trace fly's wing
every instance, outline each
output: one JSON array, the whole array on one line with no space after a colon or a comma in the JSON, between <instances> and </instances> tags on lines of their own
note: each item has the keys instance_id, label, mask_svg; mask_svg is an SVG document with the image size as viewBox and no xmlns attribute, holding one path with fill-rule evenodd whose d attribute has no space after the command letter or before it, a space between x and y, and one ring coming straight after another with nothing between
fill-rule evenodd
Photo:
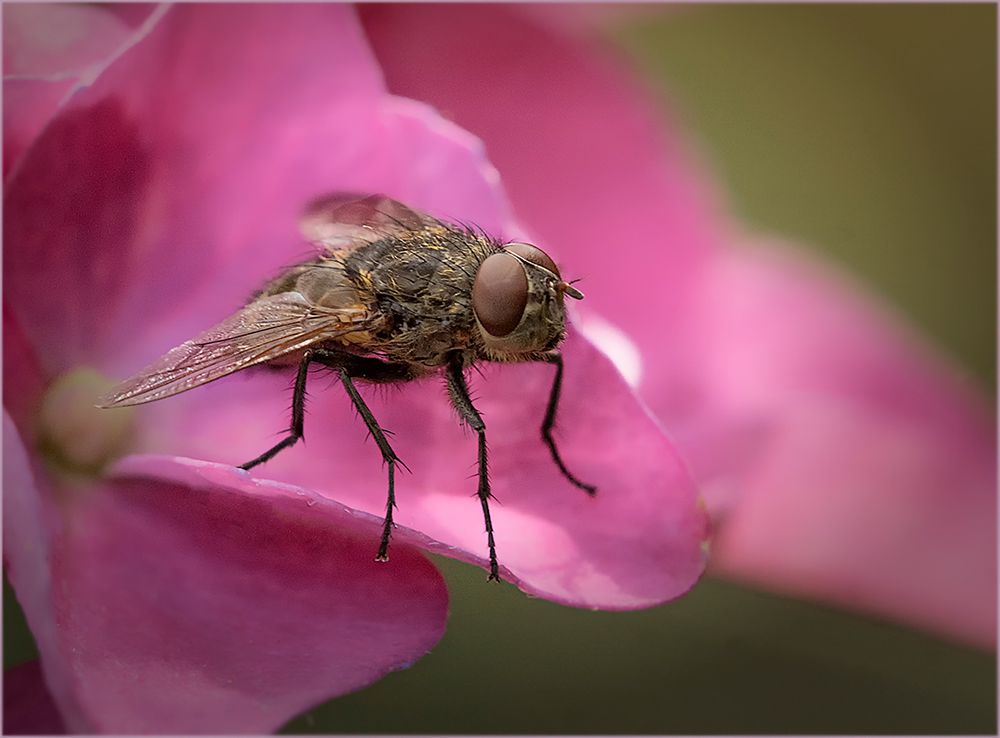
<instances>
[{"instance_id":1,"label":"fly's wing","mask_svg":"<svg viewBox=\"0 0 1000 738\"><path fill-rule=\"evenodd\" d=\"M306 239L319 245L331 252L349 251L360 246L400 232L419 230L429 225L438 225L438 221L384 195L378 194L364 196L355 194L339 193L325 196L314 201L307 207L300 223L300 228Z\"/></svg>"},{"instance_id":2,"label":"fly's wing","mask_svg":"<svg viewBox=\"0 0 1000 738\"><path fill-rule=\"evenodd\" d=\"M285 292L258 299L211 329L173 349L151 365L123 382L101 399L100 407L116 407L146 403L183 392L250 366L256 365L305 348L314 343L370 327L372 319L367 311L359 307L324 307L310 302L298 292Z\"/></svg>"}]
</instances>

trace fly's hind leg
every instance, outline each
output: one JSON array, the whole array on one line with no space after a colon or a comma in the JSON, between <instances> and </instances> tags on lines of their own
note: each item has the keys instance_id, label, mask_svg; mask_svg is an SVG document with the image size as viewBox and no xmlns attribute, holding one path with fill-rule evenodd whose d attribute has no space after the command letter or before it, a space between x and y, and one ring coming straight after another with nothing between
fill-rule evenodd
<instances>
[{"instance_id":1,"label":"fly's hind leg","mask_svg":"<svg viewBox=\"0 0 1000 738\"><path fill-rule=\"evenodd\" d=\"M559 454L552 431L554 425L560 397L563 372L563 360L561 354L553 353L546 358L547 362L556 365L556 372L551 388L546 411L541 430L542 437L548 447L553 460L567 480L590 495L596 494L597 490L596 486L583 482L570 472Z\"/></svg>"},{"instance_id":2,"label":"fly's hind leg","mask_svg":"<svg viewBox=\"0 0 1000 738\"><path fill-rule=\"evenodd\" d=\"M290 447L303 437L305 390L310 362L315 359L314 352L306 350L299 365L294 387L292 403L292 417L288 436L271 448L252 460L240 465L241 469L248 470L271 459L278 453L284 449Z\"/></svg>"},{"instance_id":3,"label":"fly's hind leg","mask_svg":"<svg viewBox=\"0 0 1000 738\"><path fill-rule=\"evenodd\" d=\"M393 511L396 506L394 485L396 464L406 467L392 449L383 431L353 383L352 376L374 382L405 381L414 378L412 371L406 364L386 362L375 358L358 356L344 352L322 349L314 351L314 360L336 369L347 393L376 443L388 468L388 493L382 534L376 561L388 561L388 550L393 524Z\"/></svg>"},{"instance_id":4,"label":"fly's hind leg","mask_svg":"<svg viewBox=\"0 0 1000 738\"><path fill-rule=\"evenodd\" d=\"M495 547L494 534L488 502L491 496L488 474L485 424L471 400L460 360L456 359L449 363L446 374L449 393L453 405L464 422L476 432L478 437L478 484L477 493L481 502L487 536L490 566L488 581L500 581L498 570L498 562Z\"/></svg>"}]
</instances>

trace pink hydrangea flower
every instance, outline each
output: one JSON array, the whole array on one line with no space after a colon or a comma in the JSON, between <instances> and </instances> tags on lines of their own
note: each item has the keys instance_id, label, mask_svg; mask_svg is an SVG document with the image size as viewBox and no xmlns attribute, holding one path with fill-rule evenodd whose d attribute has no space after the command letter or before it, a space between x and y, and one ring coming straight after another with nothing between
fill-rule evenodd
<instances>
[{"instance_id":1,"label":"pink hydrangea flower","mask_svg":"<svg viewBox=\"0 0 1000 738\"><path fill-rule=\"evenodd\" d=\"M717 571L771 588L862 609L975 644L993 646L996 636L996 432L990 402L965 376L920 339L886 307L834 268L785 244L749 235L727 215L682 139L588 24L558 23L558 8L535 17L508 7L417 7L372 5L361 10L365 28L392 91L430 102L484 141L520 217L548 243L571 255L581 274L600 275L601 290L591 290L580 310L583 330L607 349L684 452L715 517L712 563Z\"/></svg>"},{"instance_id":2,"label":"pink hydrangea flower","mask_svg":"<svg viewBox=\"0 0 1000 738\"><path fill-rule=\"evenodd\" d=\"M103 389L231 312L281 266L309 254L295 227L304 202L329 191L381 191L436 215L470 221L507 238L521 234L478 141L422 103L389 94L351 8L319 5L290 8L259 6L96 7L19 6L5 13L4 400L4 556L11 580L38 643L46 683L70 731L253 732L273 729L313 703L360 687L426 654L443 632L448 594L422 548L482 565L485 554L483 525L468 474L476 455L435 382L419 383L368 401L413 473L399 479L397 528L388 565L374 563L386 492L378 455L339 389L313 386L305 439L250 476L232 467L258 454L287 422L289 377L265 372L236 376L136 411L106 412L92 406ZM497 544L504 575L527 592L575 606L625 609L665 602L689 589L703 570L706 521L684 463L609 360L571 329L559 421L563 455L602 491L591 499L561 479L537 433L553 368L527 365L489 369L477 388L491 443ZM570 272L579 272L568 246L551 250ZM589 280L597 288L601 269L588 263Z\"/></svg>"}]
</instances>

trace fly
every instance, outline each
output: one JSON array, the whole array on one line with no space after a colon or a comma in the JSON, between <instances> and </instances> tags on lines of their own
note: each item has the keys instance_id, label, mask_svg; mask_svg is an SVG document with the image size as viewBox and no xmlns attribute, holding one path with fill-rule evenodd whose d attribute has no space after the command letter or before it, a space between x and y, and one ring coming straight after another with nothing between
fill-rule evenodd
<instances>
[{"instance_id":1,"label":"fly","mask_svg":"<svg viewBox=\"0 0 1000 738\"><path fill-rule=\"evenodd\" d=\"M464 371L478 362L548 362L556 368L541 429L542 437L563 477L592 496L597 490L571 473L561 458L552 434L561 390L564 363L558 348L565 337L564 296L582 300L583 294L562 278L552 258L531 243L503 243L486 235L433 218L382 195L332 195L316 201L307 208L302 220L302 233L320 248L317 257L289 268L265 286L245 307L209 330L175 348L136 375L122 382L100 401L107 408L141 404L172 396L254 365L297 363L289 433L283 440L240 467L248 470L266 462L303 437L305 390L310 366L315 363L333 368L374 439L388 468L388 497L377 561L387 561L395 504L395 469L402 463L355 386L355 380L372 383L404 382L435 373L443 374L451 402L461 418L478 436L478 493L486 525L491 580L500 580L490 512L485 423L470 397Z\"/></svg>"}]
</instances>

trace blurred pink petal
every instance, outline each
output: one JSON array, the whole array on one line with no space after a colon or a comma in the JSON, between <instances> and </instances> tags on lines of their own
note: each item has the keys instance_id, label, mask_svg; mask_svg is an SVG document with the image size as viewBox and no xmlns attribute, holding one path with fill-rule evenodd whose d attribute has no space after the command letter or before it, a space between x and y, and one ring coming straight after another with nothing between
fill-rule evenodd
<instances>
[{"instance_id":1,"label":"blurred pink petal","mask_svg":"<svg viewBox=\"0 0 1000 738\"><path fill-rule=\"evenodd\" d=\"M9 309L5 300L3 304L3 402L4 410L9 413L20 431L27 436L33 435L34 419L46 382L46 378L42 371L29 341Z\"/></svg>"},{"instance_id":2,"label":"blurred pink petal","mask_svg":"<svg viewBox=\"0 0 1000 738\"><path fill-rule=\"evenodd\" d=\"M671 237L664 248L683 276L722 235L707 184L693 166L688 152L670 136L634 78L610 49L592 48L528 22L517 6L479 5L418 6L376 4L361 6L361 17L391 90L435 104L443 114L483 139L492 162L497 166L520 218L548 242L557 243L569 264L586 279L594 280L597 273L580 271L577 264L601 263L603 283L618 286L613 300L602 290L590 290L585 304L607 316L632 315L633 306L646 306L641 295L631 295L627 286L650 271L634 256L648 252L650 232L660 228ZM676 279L673 272L655 273L661 293L686 288L687 278Z\"/></svg>"},{"instance_id":3,"label":"blurred pink petal","mask_svg":"<svg viewBox=\"0 0 1000 738\"><path fill-rule=\"evenodd\" d=\"M393 567L374 563L371 544L381 530L380 520L280 484L257 481L224 466L164 458L134 459L112 482L63 491L64 523L47 534L30 487L15 429L5 425L5 476L4 517L10 575L42 652L48 683L73 730L108 732L257 732L274 730L293 715L326 698L360 688L427 652L443 634L448 604L443 582L431 563L403 542L394 549Z\"/></svg>"},{"instance_id":4,"label":"blurred pink petal","mask_svg":"<svg viewBox=\"0 0 1000 738\"><path fill-rule=\"evenodd\" d=\"M4 177L11 170L26 146L32 142L55 113L63 99L79 84L84 83L96 74L101 64L130 39L134 30L105 8L91 5L55 5L14 4L5 8L3 29L4 65Z\"/></svg>"},{"instance_id":5,"label":"blurred pink petal","mask_svg":"<svg viewBox=\"0 0 1000 738\"><path fill-rule=\"evenodd\" d=\"M732 247L733 230L691 160L690 149L659 117L618 59L554 17L575 8L546 8L544 22L514 6L364 6L361 15L392 90L428 101L483 139L525 224L559 252L565 269L585 278L582 329L610 353L677 441L721 523L717 559L720 569L776 588L866 609L976 643L995 643L995 433L984 398L878 306L826 276L827 268Z\"/></svg>"},{"instance_id":6,"label":"blurred pink petal","mask_svg":"<svg viewBox=\"0 0 1000 738\"><path fill-rule=\"evenodd\" d=\"M372 119L383 96L376 69L346 7L308 5L276 22L276 9L259 6L206 6L175 8L138 44L127 49L89 86L66 103L59 118L42 133L6 194L6 207L18 215L5 221L5 240L18 246L4 251L8 298L27 333L46 343L43 359L63 364L97 356L112 364L131 336L150 331L150 318L169 315L174 325L178 303L211 286L206 303L231 306L258 286L257 282L302 248L294 228L304 195L315 196L316 187L340 184L329 174L360 169L375 141L358 129L357 113ZM257 262L260 273L249 278L219 280L216 274L237 259ZM24 309L36 301L41 289L58 297L46 311ZM333 139L339 145L315 167L316 151ZM270 54L247 53L245 44L262 42L266 37ZM341 28L337 43L330 43L329 27ZM352 71L341 75L320 72L339 68ZM232 24L233 12L240 12L240 23ZM244 61L231 63L238 52Z\"/></svg>"},{"instance_id":7,"label":"blurred pink petal","mask_svg":"<svg viewBox=\"0 0 1000 738\"><path fill-rule=\"evenodd\" d=\"M81 75L85 69L104 60L128 39L132 29L105 8L89 5L58 4L47 8L29 4L16 4L6 9L4 16L3 39L3 55L4 71L6 76L39 78Z\"/></svg>"},{"instance_id":8,"label":"blurred pink petal","mask_svg":"<svg viewBox=\"0 0 1000 738\"><path fill-rule=\"evenodd\" d=\"M745 489L719 531L715 561L721 570L788 591L816 597L828 597L981 645L995 645L996 603L996 502L995 427L976 388L932 354L885 310L832 270L771 244L735 248L720 257L697 317L706 331L705 378L731 413L770 417L774 433L758 457Z\"/></svg>"},{"instance_id":9,"label":"blurred pink petal","mask_svg":"<svg viewBox=\"0 0 1000 738\"><path fill-rule=\"evenodd\" d=\"M61 101L73 86L73 81L64 80L49 82L41 82L34 80L5 79L3 85L4 107L3 175L5 179L20 159L25 149L49 120L58 107Z\"/></svg>"},{"instance_id":10,"label":"blurred pink petal","mask_svg":"<svg viewBox=\"0 0 1000 738\"><path fill-rule=\"evenodd\" d=\"M59 526L42 498L52 490L43 490L23 442L11 419L5 411L3 431L3 519L4 561L7 575L20 603L36 641L42 662L50 669L46 682L68 725L85 725L75 698L70 675L61 665L57 619L52 599L55 587L50 567L50 552L53 542L53 530Z\"/></svg>"}]
</instances>

